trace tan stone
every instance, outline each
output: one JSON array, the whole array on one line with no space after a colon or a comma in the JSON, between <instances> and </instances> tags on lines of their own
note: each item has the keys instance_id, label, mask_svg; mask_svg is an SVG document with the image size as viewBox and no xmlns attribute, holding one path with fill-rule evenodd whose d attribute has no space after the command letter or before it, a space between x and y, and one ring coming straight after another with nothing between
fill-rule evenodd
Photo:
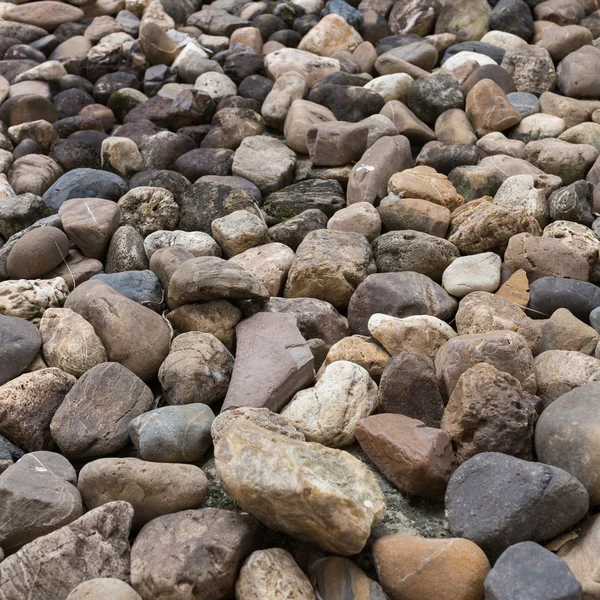
<instances>
[{"instance_id":1,"label":"tan stone","mask_svg":"<svg viewBox=\"0 0 600 600\"><path fill-rule=\"evenodd\" d=\"M504 298L520 306L526 307L529 301L529 283L526 271L522 269L519 269L511 275L508 279L500 288L496 293L497 296Z\"/></svg>"},{"instance_id":2,"label":"tan stone","mask_svg":"<svg viewBox=\"0 0 600 600\"><path fill-rule=\"evenodd\" d=\"M391 534L379 538L372 547L380 580L392 600L432 600L437 597L446 600L482 600L484 593L484 580L490 569L489 561L482 550L474 543L465 539L428 539L398 534Z\"/></svg>"},{"instance_id":3,"label":"tan stone","mask_svg":"<svg viewBox=\"0 0 600 600\"><path fill-rule=\"evenodd\" d=\"M506 130L518 124L522 116L511 106L502 89L490 79L482 79L468 93L466 101L466 113L480 136L493 132Z\"/></svg>"},{"instance_id":4,"label":"tan stone","mask_svg":"<svg viewBox=\"0 0 600 600\"><path fill-rule=\"evenodd\" d=\"M593 355L600 339L600 335L591 327L575 317L570 311L565 308L560 308L554 312L550 318L542 323L541 328L542 336L539 348L539 352L544 352L548 350L564 350L577 351L589 355Z\"/></svg>"},{"instance_id":5,"label":"tan stone","mask_svg":"<svg viewBox=\"0 0 600 600\"><path fill-rule=\"evenodd\" d=\"M307 132L315 124L337 120L335 116L328 108L304 99L296 99L291 104L284 123L283 132L288 146L293 150L300 153L308 154Z\"/></svg>"},{"instance_id":6,"label":"tan stone","mask_svg":"<svg viewBox=\"0 0 600 600\"><path fill-rule=\"evenodd\" d=\"M338 51L354 51L363 40L359 33L342 17L336 14L328 14L321 19L302 39L298 47L299 50L310 52L319 56L331 57Z\"/></svg>"},{"instance_id":7,"label":"tan stone","mask_svg":"<svg viewBox=\"0 0 600 600\"><path fill-rule=\"evenodd\" d=\"M317 81L330 74L340 71L340 64L338 60L332 58L315 56L317 55L299 49L289 48L284 48L270 53L265 56L265 70L268 76L276 80L282 75L290 71L296 71L305 77L308 86L312 87Z\"/></svg>"}]
</instances>

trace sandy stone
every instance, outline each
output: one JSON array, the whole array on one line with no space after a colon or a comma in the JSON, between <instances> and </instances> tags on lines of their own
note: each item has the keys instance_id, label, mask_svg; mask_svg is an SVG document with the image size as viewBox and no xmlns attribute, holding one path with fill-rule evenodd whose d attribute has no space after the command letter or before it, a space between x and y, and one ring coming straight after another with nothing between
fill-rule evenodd
<instances>
[{"instance_id":1,"label":"sandy stone","mask_svg":"<svg viewBox=\"0 0 600 600\"><path fill-rule=\"evenodd\" d=\"M321 19L318 24L309 31L302 39L298 46L298 50L309 52L319 56L330 57L339 51L348 51L352 52L363 40L356 30L342 17L336 14L328 14Z\"/></svg>"}]
</instances>

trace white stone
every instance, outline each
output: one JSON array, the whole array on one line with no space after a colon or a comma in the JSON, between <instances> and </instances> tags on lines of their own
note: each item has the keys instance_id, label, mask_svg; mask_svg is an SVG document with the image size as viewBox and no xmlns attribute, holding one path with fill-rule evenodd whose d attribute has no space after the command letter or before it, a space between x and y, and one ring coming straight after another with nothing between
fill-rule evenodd
<instances>
[{"instance_id":1,"label":"white stone","mask_svg":"<svg viewBox=\"0 0 600 600\"><path fill-rule=\"evenodd\" d=\"M262 219L256 215L245 210L238 210L226 216L213 220L211 227L213 236L222 249L225 257L229 258L241 253L250 248L264 244L269 242L268 231L268 227Z\"/></svg>"},{"instance_id":2,"label":"white stone","mask_svg":"<svg viewBox=\"0 0 600 600\"><path fill-rule=\"evenodd\" d=\"M200 45L214 53L215 53L229 49L229 39L225 36L215 36L206 34L202 34L199 38Z\"/></svg>"},{"instance_id":3,"label":"white stone","mask_svg":"<svg viewBox=\"0 0 600 600\"><path fill-rule=\"evenodd\" d=\"M501 132L492 132L483 136L477 141L476 146L482 150L488 155L505 154L517 158L524 159L525 155L525 143L519 140L510 140Z\"/></svg>"},{"instance_id":4,"label":"white stone","mask_svg":"<svg viewBox=\"0 0 600 600\"><path fill-rule=\"evenodd\" d=\"M509 136L513 138L520 139L526 143L541 139L558 137L566 128L565 121L561 118L553 115L542 113L536 113L522 119L518 125L510 131Z\"/></svg>"},{"instance_id":5,"label":"white stone","mask_svg":"<svg viewBox=\"0 0 600 600\"><path fill-rule=\"evenodd\" d=\"M291 4L301 7L307 14L318 15L320 14L324 6L324 2L321 0L292 0Z\"/></svg>"},{"instance_id":6,"label":"white stone","mask_svg":"<svg viewBox=\"0 0 600 600\"><path fill-rule=\"evenodd\" d=\"M448 293L457 297L463 297L472 292L477 291L495 292L499 285L501 276L501 259L497 254L489 252L474 255L461 257L454 260L443 273L442 280L442 285Z\"/></svg>"},{"instance_id":7,"label":"white stone","mask_svg":"<svg viewBox=\"0 0 600 600\"><path fill-rule=\"evenodd\" d=\"M427 315L421 315L399 318L377 313L371 316L368 322L368 329L372 336L392 355L404 352L426 355L433 359L439 350L448 340L457 335L453 328L445 322L435 317Z\"/></svg>"},{"instance_id":8,"label":"white stone","mask_svg":"<svg viewBox=\"0 0 600 600\"><path fill-rule=\"evenodd\" d=\"M527 174L512 176L506 179L499 189L494 197L493 203L510 209L521 208L536 219L542 228L548 224L549 220L549 212L546 194L540 176L535 176Z\"/></svg>"},{"instance_id":9,"label":"white stone","mask_svg":"<svg viewBox=\"0 0 600 600\"><path fill-rule=\"evenodd\" d=\"M527 41L516 35L503 31L493 30L486 33L480 41L497 47L505 50L509 50L520 46L527 45Z\"/></svg>"},{"instance_id":10,"label":"white stone","mask_svg":"<svg viewBox=\"0 0 600 600\"><path fill-rule=\"evenodd\" d=\"M169 99L169 100L173 100L182 92L189 89L194 89L195 86L193 84L179 83L167 83L161 87L157 94L158 96Z\"/></svg>"},{"instance_id":11,"label":"white stone","mask_svg":"<svg viewBox=\"0 0 600 600\"><path fill-rule=\"evenodd\" d=\"M469 61L476 61L480 66L489 65L497 65L498 63L488 56L480 53L468 51L461 51L450 57L441 64L443 68L451 71Z\"/></svg>"},{"instance_id":12,"label":"white stone","mask_svg":"<svg viewBox=\"0 0 600 600\"><path fill-rule=\"evenodd\" d=\"M340 71L340 64L338 60L333 58L318 56L312 53L292 48L283 48L265 56L264 63L266 72L269 77L276 80L282 75L290 71L297 71L304 77L309 87L312 87L317 81L330 74Z\"/></svg>"},{"instance_id":13,"label":"white stone","mask_svg":"<svg viewBox=\"0 0 600 600\"><path fill-rule=\"evenodd\" d=\"M317 442L330 447L340 447L352 444L355 440L355 428L357 421L372 414L377 406L377 386L363 367L348 361L337 361L326 367L321 377L314 387L298 392L281 413L284 418L299 431L304 434L307 441Z\"/></svg>"},{"instance_id":14,"label":"white stone","mask_svg":"<svg viewBox=\"0 0 600 600\"><path fill-rule=\"evenodd\" d=\"M304 77L300 74L293 71L284 74L274 83L273 87L265 99L261 109L261 113L267 125L282 131L287 114L292 103L296 100L301 99L307 94L308 90Z\"/></svg>"},{"instance_id":15,"label":"white stone","mask_svg":"<svg viewBox=\"0 0 600 600\"><path fill-rule=\"evenodd\" d=\"M179 230L158 230L148 235L144 241L144 249L149 260L155 252L160 249L172 246L183 247L195 257L204 256L214 256L221 257L221 250L219 246L211 236L204 232L194 231L191 232Z\"/></svg>"},{"instance_id":16,"label":"white stone","mask_svg":"<svg viewBox=\"0 0 600 600\"><path fill-rule=\"evenodd\" d=\"M207 72L199 76L196 81L194 87L199 90L205 92L210 95L213 100L217 103L227 97L237 95L237 88L234 82L226 75L222 73L212 72Z\"/></svg>"},{"instance_id":17,"label":"white stone","mask_svg":"<svg viewBox=\"0 0 600 600\"><path fill-rule=\"evenodd\" d=\"M373 90L381 95L386 102L394 100L405 102L409 87L415 81L410 75L403 73L393 73L395 74L383 75L373 79L362 87Z\"/></svg>"},{"instance_id":18,"label":"white stone","mask_svg":"<svg viewBox=\"0 0 600 600\"><path fill-rule=\"evenodd\" d=\"M359 233L363 235L371 242L381 234L381 219L377 210L373 205L368 202L357 202L336 212L329 220L327 224L327 229L333 230Z\"/></svg>"},{"instance_id":19,"label":"white stone","mask_svg":"<svg viewBox=\"0 0 600 600\"><path fill-rule=\"evenodd\" d=\"M196 81L200 75L208 71L208 67L213 72L222 73L222 69L219 64L214 61L208 61L209 57L208 53L195 43L188 43L179 54L173 62L171 67L176 70L181 79L187 83L192 83Z\"/></svg>"},{"instance_id":20,"label":"white stone","mask_svg":"<svg viewBox=\"0 0 600 600\"><path fill-rule=\"evenodd\" d=\"M68 73L61 63L57 61L46 61L18 75L15 79L15 83L26 81L44 81L46 82L57 81L62 77Z\"/></svg>"},{"instance_id":21,"label":"white stone","mask_svg":"<svg viewBox=\"0 0 600 600\"><path fill-rule=\"evenodd\" d=\"M134 173L142 170L143 166L142 158L138 148L135 142L129 138L121 137L109 137L103 140L101 147L101 164L103 169L108 170L112 170L123 176L128 178Z\"/></svg>"}]
</instances>

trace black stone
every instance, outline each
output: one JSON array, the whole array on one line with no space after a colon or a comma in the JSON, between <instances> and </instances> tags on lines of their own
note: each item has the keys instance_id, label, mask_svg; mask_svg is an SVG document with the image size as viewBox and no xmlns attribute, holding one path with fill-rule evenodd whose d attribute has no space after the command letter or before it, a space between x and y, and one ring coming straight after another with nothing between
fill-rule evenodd
<instances>
[{"instance_id":1,"label":"black stone","mask_svg":"<svg viewBox=\"0 0 600 600\"><path fill-rule=\"evenodd\" d=\"M452 74L446 71L442 71L421 78L412 83L407 93L407 105L414 112L416 116L429 125L433 127L437 119L443 112L455 108L463 109L465 104L465 98L458 81Z\"/></svg>"},{"instance_id":2,"label":"black stone","mask_svg":"<svg viewBox=\"0 0 600 600\"><path fill-rule=\"evenodd\" d=\"M101 132L105 131L101 120L93 116L85 116L79 115L77 116L66 117L57 121L53 124L59 136L64 139L78 131L87 130L93 130Z\"/></svg>"},{"instance_id":3,"label":"black stone","mask_svg":"<svg viewBox=\"0 0 600 600\"><path fill-rule=\"evenodd\" d=\"M50 148L49 157L56 161L65 172L80 168L100 169L101 165L100 152L91 145L68 138L55 141Z\"/></svg>"},{"instance_id":4,"label":"black stone","mask_svg":"<svg viewBox=\"0 0 600 600\"><path fill-rule=\"evenodd\" d=\"M580 482L564 470L548 465L530 462L500 453L490 452L476 455L462 464L450 479L446 494L446 515L452 535L469 539L481 547L491 560L498 558L509 546L524 541L547 542L577 523L588 511L589 500L588 493Z\"/></svg>"},{"instance_id":5,"label":"black stone","mask_svg":"<svg viewBox=\"0 0 600 600\"><path fill-rule=\"evenodd\" d=\"M116 273L102 273L91 277L92 280L99 280L108 285L118 292L132 300L159 313L163 305L163 289L157 276L153 271L147 270L133 270Z\"/></svg>"},{"instance_id":6,"label":"black stone","mask_svg":"<svg viewBox=\"0 0 600 600\"><path fill-rule=\"evenodd\" d=\"M296 48L299 44L302 38L302 36L295 31L291 30L281 30L274 33L269 37L268 41L276 41L282 44L287 47L292 48Z\"/></svg>"},{"instance_id":7,"label":"black stone","mask_svg":"<svg viewBox=\"0 0 600 600\"><path fill-rule=\"evenodd\" d=\"M129 182L129 190L133 189L137 187L157 187L166 189L172 193L176 201L184 190L191 185L190 181L181 174L174 171L166 170L151 170L138 173L131 178Z\"/></svg>"},{"instance_id":8,"label":"black stone","mask_svg":"<svg viewBox=\"0 0 600 600\"><path fill-rule=\"evenodd\" d=\"M534 25L531 10L523 0L500 0L495 6L490 15L489 29L507 32L516 35L529 42L534 34Z\"/></svg>"},{"instance_id":9,"label":"black stone","mask_svg":"<svg viewBox=\"0 0 600 600\"><path fill-rule=\"evenodd\" d=\"M281 30L287 30L286 24L283 20L276 16L271 14L260 14L251 19L253 26L259 29L263 41L267 41L275 33Z\"/></svg>"},{"instance_id":10,"label":"black stone","mask_svg":"<svg viewBox=\"0 0 600 600\"><path fill-rule=\"evenodd\" d=\"M350 86L329 84L325 84L313 87L309 95L309 100L322 105L330 109L338 120L350 122L358 122L372 115L380 112L386 102L381 95L374 91L366 88Z\"/></svg>"},{"instance_id":11,"label":"black stone","mask_svg":"<svg viewBox=\"0 0 600 600\"><path fill-rule=\"evenodd\" d=\"M360 10L356 9L344 0L329 0L321 12L321 17L331 14L335 14L340 16L350 24L354 29L358 30L363 26L364 18Z\"/></svg>"},{"instance_id":12,"label":"black stone","mask_svg":"<svg viewBox=\"0 0 600 600\"><path fill-rule=\"evenodd\" d=\"M89 146L96 150L99 154L101 150L102 142L109 137L108 134L103 131L91 130L85 130L81 131L77 131L72 134L66 139Z\"/></svg>"},{"instance_id":13,"label":"black stone","mask_svg":"<svg viewBox=\"0 0 600 600\"><path fill-rule=\"evenodd\" d=\"M465 51L476 52L487 56L493 59L496 63L501 64L505 53L504 49L481 42L475 41L465 41L451 46L447 49L442 59L442 63L452 56L460 52Z\"/></svg>"},{"instance_id":14,"label":"black stone","mask_svg":"<svg viewBox=\"0 0 600 600\"><path fill-rule=\"evenodd\" d=\"M559 308L566 308L579 319L587 323L590 312L600 306L600 288L592 283L576 280L557 277L543 277L531 283L530 290L529 314L533 317L548 318Z\"/></svg>"},{"instance_id":15,"label":"black stone","mask_svg":"<svg viewBox=\"0 0 600 600\"><path fill-rule=\"evenodd\" d=\"M243 80L238 87L238 94L245 98L251 98L258 101L262 104L272 89L274 84L274 81L261 75L251 75Z\"/></svg>"},{"instance_id":16,"label":"black stone","mask_svg":"<svg viewBox=\"0 0 600 600\"><path fill-rule=\"evenodd\" d=\"M79 89L84 91L91 95L93 92L94 86L89 81L84 78L77 75L68 74L60 78L59 82L59 86L61 90L75 89Z\"/></svg>"},{"instance_id":17,"label":"black stone","mask_svg":"<svg viewBox=\"0 0 600 600\"><path fill-rule=\"evenodd\" d=\"M447 175L457 167L469 165L476 165L481 158L479 149L475 146L467 144L443 144L439 142L430 142L423 147L416 160L416 166L429 166L433 168L438 172Z\"/></svg>"},{"instance_id":18,"label":"black stone","mask_svg":"<svg viewBox=\"0 0 600 600\"><path fill-rule=\"evenodd\" d=\"M14 148L13 155L14 160L30 154L44 154L44 152L37 142L32 139L26 139L21 142Z\"/></svg>"},{"instance_id":19,"label":"black stone","mask_svg":"<svg viewBox=\"0 0 600 600\"><path fill-rule=\"evenodd\" d=\"M40 63L46 61L46 58L42 51L25 44L17 44L10 47L4 54L4 60L21 59L27 59L36 61Z\"/></svg>"},{"instance_id":20,"label":"black stone","mask_svg":"<svg viewBox=\"0 0 600 600\"><path fill-rule=\"evenodd\" d=\"M42 340L38 328L27 320L11 316L0 315L0 386L20 375L23 371L33 360L41 348Z\"/></svg>"},{"instance_id":21,"label":"black stone","mask_svg":"<svg viewBox=\"0 0 600 600\"><path fill-rule=\"evenodd\" d=\"M594 221L593 206L593 198L594 186L590 183L581 179L565 187L560 188L551 193L548 200L550 219L554 221L562 220L576 222L590 227Z\"/></svg>"},{"instance_id":22,"label":"black stone","mask_svg":"<svg viewBox=\"0 0 600 600\"><path fill-rule=\"evenodd\" d=\"M206 175L217 175L226 176L231 174L231 170L234 154L233 150L222 148L202 148L195 149L179 157L176 161L174 166L175 170L185 176L189 181L194 182L199 178Z\"/></svg>"},{"instance_id":23,"label":"black stone","mask_svg":"<svg viewBox=\"0 0 600 600\"><path fill-rule=\"evenodd\" d=\"M166 65L154 65L147 69L144 76L143 91L149 97L155 96L163 86L168 83L173 83L177 82L177 72Z\"/></svg>"},{"instance_id":24,"label":"black stone","mask_svg":"<svg viewBox=\"0 0 600 600\"><path fill-rule=\"evenodd\" d=\"M78 115L82 108L95 102L93 98L84 90L76 88L73 88L62 91L53 98L53 102L58 112L59 119L76 116Z\"/></svg>"}]
</instances>

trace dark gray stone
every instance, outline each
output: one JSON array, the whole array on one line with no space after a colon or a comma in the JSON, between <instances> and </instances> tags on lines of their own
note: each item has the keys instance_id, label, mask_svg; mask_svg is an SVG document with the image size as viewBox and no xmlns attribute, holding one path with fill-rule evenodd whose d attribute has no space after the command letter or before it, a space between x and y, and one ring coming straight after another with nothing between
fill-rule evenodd
<instances>
[{"instance_id":1,"label":"dark gray stone","mask_svg":"<svg viewBox=\"0 0 600 600\"><path fill-rule=\"evenodd\" d=\"M544 464L530 462L500 453L490 452L476 455L465 462L456 470L449 482L446 494L446 511L449 527L452 535L469 539L481 547L491 560L495 560L511 545L524 541L547 542L577 523L588 512L589 496L583 485L564 470Z\"/></svg>"},{"instance_id":2,"label":"dark gray stone","mask_svg":"<svg viewBox=\"0 0 600 600\"><path fill-rule=\"evenodd\" d=\"M582 585L573 575L565 561L536 543L527 541L516 544L507 549L500 557L485 579L485 600L532 600L536 599L553 600L582 600Z\"/></svg>"},{"instance_id":3,"label":"dark gray stone","mask_svg":"<svg viewBox=\"0 0 600 600\"><path fill-rule=\"evenodd\" d=\"M0 315L0 386L21 374L26 367L31 363L40 349L42 341L37 327L25 319L10 316Z\"/></svg>"},{"instance_id":4,"label":"dark gray stone","mask_svg":"<svg viewBox=\"0 0 600 600\"><path fill-rule=\"evenodd\" d=\"M520 113L523 118L540 112L540 106L538 98L533 94L525 92L515 92L507 94L507 98L512 107Z\"/></svg>"},{"instance_id":5,"label":"dark gray stone","mask_svg":"<svg viewBox=\"0 0 600 600\"><path fill-rule=\"evenodd\" d=\"M115 273L101 273L90 278L93 280L98 280L107 284L115 290L134 301L155 311L160 312L163 305L163 299L164 295L162 287L156 274L149 270L134 270Z\"/></svg>"},{"instance_id":6,"label":"dark gray stone","mask_svg":"<svg viewBox=\"0 0 600 600\"><path fill-rule=\"evenodd\" d=\"M463 51L467 51L474 52L485 55L493 59L497 64L501 64L504 57L505 51L504 49L485 43L477 41L465 41L453 45L448 48L445 53L442 60L442 65L447 59L456 54Z\"/></svg>"},{"instance_id":7,"label":"dark gray stone","mask_svg":"<svg viewBox=\"0 0 600 600\"><path fill-rule=\"evenodd\" d=\"M292 217L269 228L269 236L272 241L282 243L290 247L295 251L306 236L313 231L326 228L328 219L327 215L319 209L310 209L304 211L296 216Z\"/></svg>"},{"instance_id":8,"label":"dark gray stone","mask_svg":"<svg viewBox=\"0 0 600 600\"><path fill-rule=\"evenodd\" d=\"M558 308L565 308L582 321L587 322L591 311L600 306L600 288L592 283L557 277L543 277L531 283L529 308L532 309L530 315L534 317L549 318Z\"/></svg>"},{"instance_id":9,"label":"dark gray stone","mask_svg":"<svg viewBox=\"0 0 600 600\"><path fill-rule=\"evenodd\" d=\"M415 114L419 118L429 125L434 126L437 119L444 111L456 108L463 109L465 104L465 98L458 81L449 71L442 70L417 80L409 87L407 98L407 105Z\"/></svg>"},{"instance_id":10,"label":"dark gray stone","mask_svg":"<svg viewBox=\"0 0 600 600\"><path fill-rule=\"evenodd\" d=\"M591 226L594 220L593 207L593 195L594 187L591 183L581 180L556 190L549 196L548 203L551 222L560 220L576 222L584 225Z\"/></svg>"},{"instance_id":11,"label":"dark gray stone","mask_svg":"<svg viewBox=\"0 0 600 600\"><path fill-rule=\"evenodd\" d=\"M500 0L495 6L490 15L489 29L507 32L516 35L529 42L533 36L534 32L533 18L530 9L523 0Z\"/></svg>"},{"instance_id":12,"label":"dark gray stone","mask_svg":"<svg viewBox=\"0 0 600 600\"><path fill-rule=\"evenodd\" d=\"M40 219L49 216L51 212L39 196L29 193L18 196L3 198L0 202L0 234L6 241L13 235L30 226Z\"/></svg>"},{"instance_id":13,"label":"dark gray stone","mask_svg":"<svg viewBox=\"0 0 600 600\"><path fill-rule=\"evenodd\" d=\"M353 27L358 30L362 27L364 20L362 12L343 0L329 0L321 12L321 17L331 14L337 14L343 18Z\"/></svg>"}]
</instances>

